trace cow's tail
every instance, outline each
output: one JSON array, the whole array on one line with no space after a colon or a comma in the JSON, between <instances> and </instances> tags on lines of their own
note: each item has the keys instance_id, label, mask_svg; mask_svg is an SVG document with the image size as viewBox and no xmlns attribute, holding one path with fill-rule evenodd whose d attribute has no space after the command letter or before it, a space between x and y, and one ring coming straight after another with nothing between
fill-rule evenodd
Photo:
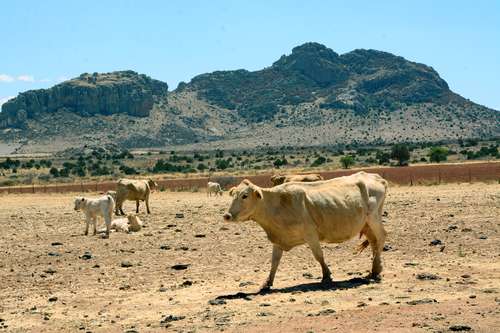
<instances>
[{"instance_id":1,"label":"cow's tail","mask_svg":"<svg viewBox=\"0 0 500 333\"><path fill-rule=\"evenodd\" d=\"M360 254L362 252L369 246L369 242L367 239L365 240L360 244L358 246L356 250L356 254Z\"/></svg>"}]
</instances>

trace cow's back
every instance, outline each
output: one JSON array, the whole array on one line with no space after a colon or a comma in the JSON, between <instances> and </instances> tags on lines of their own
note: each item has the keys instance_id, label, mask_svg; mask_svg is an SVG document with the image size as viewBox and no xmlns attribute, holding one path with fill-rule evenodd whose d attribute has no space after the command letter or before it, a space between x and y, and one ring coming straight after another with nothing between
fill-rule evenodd
<instances>
[{"instance_id":1,"label":"cow's back","mask_svg":"<svg viewBox=\"0 0 500 333\"><path fill-rule=\"evenodd\" d=\"M368 210L368 194L364 182L347 180L345 181L330 180L325 181L306 183L287 183L302 188L305 194L305 208L316 226L321 241L336 243L345 241L353 237L360 232L365 223Z\"/></svg>"}]
</instances>

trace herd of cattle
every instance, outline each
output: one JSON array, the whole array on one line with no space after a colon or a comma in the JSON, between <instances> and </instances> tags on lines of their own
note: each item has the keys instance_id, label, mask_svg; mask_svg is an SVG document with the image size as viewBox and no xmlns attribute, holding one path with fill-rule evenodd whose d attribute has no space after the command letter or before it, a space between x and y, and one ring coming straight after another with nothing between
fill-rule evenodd
<instances>
[{"instance_id":1,"label":"herd of cattle","mask_svg":"<svg viewBox=\"0 0 500 333\"><path fill-rule=\"evenodd\" d=\"M382 272L381 255L386 237L382 221L383 207L389 182L377 174L359 172L353 175L324 180L319 174L273 176L271 180L274 186L270 188L260 187L245 179L237 186L228 191L233 200L223 218L226 222L237 222L253 220L263 228L273 246L270 274L260 290L267 290L272 286L277 269L283 253L299 245L308 244L315 258L321 266L323 276L322 283L331 284L331 273L324 259L320 243L341 243L357 236L367 238L359 246L359 253L370 245L373 255L371 276L375 278ZM136 213L138 213L140 200L145 202L147 213L150 214L149 200L151 192L158 186L152 179L140 180L120 179L117 183L116 191L109 191L101 198L91 198L79 197L75 198L75 210L84 212L86 219L85 235L88 235L89 224L93 224L95 236L96 230L97 216L103 217L106 224L104 238L108 238L111 230L127 232L134 232L141 229L142 221L134 214L112 220L112 215L125 215L122 207L125 200L136 201ZM223 190L219 183L209 182L207 186L207 195L223 195Z\"/></svg>"}]
</instances>

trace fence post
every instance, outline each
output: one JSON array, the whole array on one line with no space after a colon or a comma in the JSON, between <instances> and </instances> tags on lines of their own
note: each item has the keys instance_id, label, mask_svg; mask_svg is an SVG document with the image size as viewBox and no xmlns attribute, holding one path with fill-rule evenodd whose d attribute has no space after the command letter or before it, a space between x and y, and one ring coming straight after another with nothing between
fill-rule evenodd
<instances>
[{"instance_id":1,"label":"fence post","mask_svg":"<svg viewBox=\"0 0 500 333\"><path fill-rule=\"evenodd\" d=\"M96 180L95 187L95 191L98 192L98 184Z\"/></svg>"},{"instance_id":2,"label":"fence post","mask_svg":"<svg viewBox=\"0 0 500 333\"><path fill-rule=\"evenodd\" d=\"M438 168L438 184L442 183L441 182L441 171L439 167Z\"/></svg>"},{"instance_id":3,"label":"fence post","mask_svg":"<svg viewBox=\"0 0 500 333\"><path fill-rule=\"evenodd\" d=\"M35 191L35 186L36 185L32 184L32 192L34 195Z\"/></svg>"},{"instance_id":4,"label":"fence post","mask_svg":"<svg viewBox=\"0 0 500 333\"><path fill-rule=\"evenodd\" d=\"M471 174L471 169L469 166L468 171L469 183L472 183Z\"/></svg>"},{"instance_id":5,"label":"fence post","mask_svg":"<svg viewBox=\"0 0 500 333\"><path fill-rule=\"evenodd\" d=\"M413 186L413 175L414 174L410 173L410 186Z\"/></svg>"},{"instance_id":6,"label":"fence post","mask_svg":"<svg viewBox=\"0 0 500 333\"><path fill-rule=\"evenodd\" d=\"M83 183L82 180L80 186L81 184L81 192L83 192Z\"/></svg>"}]
</instances>

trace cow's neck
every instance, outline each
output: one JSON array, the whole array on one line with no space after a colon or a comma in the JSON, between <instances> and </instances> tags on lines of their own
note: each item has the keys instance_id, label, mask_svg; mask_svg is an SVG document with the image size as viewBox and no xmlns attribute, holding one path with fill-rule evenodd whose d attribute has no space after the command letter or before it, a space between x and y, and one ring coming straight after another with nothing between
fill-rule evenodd
<instances>
[{"instance_id":1,"label":"cow's neck","mask_svg":"<svg viewBox=\"0 0 500 333\"><path fill-rule=\"evenodd\" d=\"M282 225L279 220L275 219L276 214L272 211L276 209L275 204L278 199L279 194L266 189L262 189L262 198L256 208L254 213L251 218L253 220L259 224L263 228L267 235L270 241L275 244L282 244L282 239L281 235L283 231Z\"/></svg>"}]
</instances>

